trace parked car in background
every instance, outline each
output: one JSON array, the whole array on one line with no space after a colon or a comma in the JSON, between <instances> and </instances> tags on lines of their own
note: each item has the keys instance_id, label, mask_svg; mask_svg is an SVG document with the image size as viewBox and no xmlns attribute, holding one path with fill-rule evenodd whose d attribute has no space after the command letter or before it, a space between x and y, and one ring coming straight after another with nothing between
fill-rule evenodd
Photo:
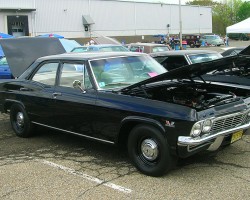
<instances>
[{"instance_id":1,"label":"parked car in background","mask_svg":"<svg viewBox=\"0 0 250 200\"><path fill-rule=\"evenodd\" d=\"M10 79L12 78L12 74L7 61L6 58L7 57L2 57L0 60L0 79Z\"/></svg>"},{"instance_id":2,"label":"parked car in background","mask_svg":"<svg viewBox=\"0 0 250 200\"><path fill-rule=\"evenodd\" d=\"M241 51L241 54L226 57L222 57L219 53L212 51L203 50L191 51L174 51L150 54L150 55L160 63L168 70L173 70L178 68L182 68L184 65L188 65L192 69L194 66L206 69L207 73L199 76L198 73L196 80L205 81L211 84L220 86L225 84L230 88L231 92L237 95L245 98L250 96L250 57L249 59L250 51L250 47L249 47ZM213 69L216 67L216 70Z\"/></svg>"},{"instance_id":3,"label":"parked car in background","mask_svg":"<svg viewBox=\"0 0 250 200\"><path fill-rule=\"evenodd\" d=\"M186 34L182 36L182 40L186 41L188 46L190 46L192 48L197 47L198 49L201 45L200 39L200 35L198 34L199 35L193 34Z\"/></svg>"},{"instance_id":4,"label":"parked car in background","mask_svg":"<svg viewBox=\"0 0 250 200\"><path fill-rule=\"evenodd\" d=\"M171 50L169 49L171 48L167 45L154 43L132 43L127 45L129 50L133 52L150 53L159 52L163 52Z\"/></svg>"},{"instance_id":5,"label":"parked car in background","mask_svg":"<svg viewBox=\"0 0 250 200\"><path fill-rule=\"evenodd\" d=\"M221 37L217 35L205 35L201 37L200 42L206 44L206 45L210 45L219 46L224 45L224 42L222 38L221 40Z\"/></svg>"},{"instance_id":6,"label":"parked car in background","mask_svg":"<svg viewBox=\"0 0 250 200\"><path fill-rule=\"evenodd\" d=\"M240 53L242 50L246 48L247 47L227 47L229 48L224 48L226 49L222 52L221 53L221 54L223 57L228 56L236 55Z\"/></svg>"},{"instance_id":7,"label":"parked car in background","mask_svg":"<svg viewBox=\"0 0 250 200\"><path fill-rule=\"evenodd\" d=\"M88 51L88 46L79 46L81 47L76 47L71 50L71 52L77 52L75 53L84 52Z\"/></svg>"},{"instance_id":8,"label":"parked car in background","mask_svg":"<svg viewBox=\"0 0 250 200\"><path fill-rule=\"evenodd\" d=\"M152 176L159 176L170 170L178 157L185 158L205 150L216 151L220 146L233 143L241 139L244 131L250 127L250 99L244 99L230 93L231 89L226 86L216 86L203 82L195 82L194 79L207 72L208 68L202 68L198 65L193 67L187 66L169 72L151 57L143 53L121 52L98 52L94 53L72 53L49 56L38 58L29 66L22 68L24 72L18 79L0 80L0 112L10 113L10 120L13 131L20 137L29 137L34 133L33 128L38 125L62 131L109 144L115 144L127 147L129 157L137 169L143 173ZM36 57L38 52L42 51L35 46L35 40L30 47L30 52L23 52L23 58L12 62L13 57L10 56L11 68L18 68L26 57ZM10 44L24 50L29 46L21 39L16 39L11 44L2 42L7 53L12 50ZM40 47L46 49L48 44ZM217 69L213 64L210 68Z\"/></svg>"},{"instance_id":9,"label":"parked car in background","mask_svg":"<svg viewBox=\"0 0 250 200\"><path fill-rule=\"evenodd\" d=\"M237 40L241 40L246 41L250 39L250 33L228 33L228 37L231 39Z\"/></svg>"},{"instance_id":10,"label":"parked car in background","mask_svg":"<svg viewBox=\"0 0 250 200\"><path fill-rule=\"evenodd\" d=\"M109 44L99 44L97 45L93 45L78 47L74 48L71 52L84 52L93 51L110 52L114 51L119 52L125 52L130 51L127 48L121 45Z\"/></svg>"},{"instance_id":11,"label":"parked car in background","mask_svg":"<svg viewBox=\"0 0 250 200\"><path fill-rule=\"evenodd\" d=\"M204 62L217 59L222 57L223 56L219 53L215 51L207 50L183 50L179 51L171 51L165 52L151 53L150 56L157 60L160 63L168 70L172 70L183 66L186 65L191 65L191 64Z\"/></svg>"}]
</instances>

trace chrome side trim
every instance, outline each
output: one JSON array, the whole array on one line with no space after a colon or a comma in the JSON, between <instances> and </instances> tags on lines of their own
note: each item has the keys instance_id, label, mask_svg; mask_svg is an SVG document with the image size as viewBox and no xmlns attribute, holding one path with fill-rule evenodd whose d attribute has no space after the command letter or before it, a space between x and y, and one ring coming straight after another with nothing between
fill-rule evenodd
<instances>
[{"instance_id":1,"label":"chrome side trim","mask_svg":"<svg viewBox=\"0 0 250 200\"><path fill-rule=\"evenodd\" d=\"M209 135L202 138L198 137L199 138L195 138L188 136L179 136L178 139L178 146L196 145L198 145L207 142L220 136L225 136L237 131L244 129L246 129L250 128L250 122L247 124L245 124L231 129L222 131L215 134Z\"/></svg>"},{"instance_id":2,"label":"chrome side trim","mask_svg":"<svg viewBox=\"0 0 250 200\"><path fill-rule=\"evenodd\" d=\"M110 141L97 138L96 138L89 136L81 134L75 132L69 131L63 129L57 128L43 124L36 122L32 121L33 124L35 124L46 127L57 130L65 132L76 135L91 139L107 143L112 144L114 144L114 142Z\"/></svg>"}]
</instances>

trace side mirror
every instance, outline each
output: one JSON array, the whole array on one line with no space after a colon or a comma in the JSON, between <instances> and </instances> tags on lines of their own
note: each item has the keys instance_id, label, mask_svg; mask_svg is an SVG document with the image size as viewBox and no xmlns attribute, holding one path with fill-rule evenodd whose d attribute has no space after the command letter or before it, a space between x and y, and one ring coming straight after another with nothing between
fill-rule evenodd
<instances>
[{"instance_id":1,"label":"side mirror","mask_svg":"<svg viewBox=\"0 0 250 200\"><path fill-rule=\"evenodd\" d=\"M80 89L83 93L87 93L86 92L81 86L81 82L78 80L74 80L73 83L73 88L77 88Z\"/></svg>"}]
</instances>

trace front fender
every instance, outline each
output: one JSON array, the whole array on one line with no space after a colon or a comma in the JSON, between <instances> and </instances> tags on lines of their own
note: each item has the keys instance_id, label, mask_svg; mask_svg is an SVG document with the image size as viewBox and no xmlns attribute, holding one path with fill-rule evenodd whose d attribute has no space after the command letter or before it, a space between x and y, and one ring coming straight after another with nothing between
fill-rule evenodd
<instances>
[{"instance_id":1,"label":"front fender","mask_svg":"<svg viewBox=\"0 0 250 200\"><path fill-rule=\"evenodd\" d=\"M166 132L164 126L158 121L157 120L145 117L137 116L127 116L129 117L125 117L121 122L120 129L115 142L117 144L120 146L123 146L127 144L128 136L132 129L137 125L142 123L146 124L151 125L157 128L163 133L165 133Z\"/></svg>"},{"instance_id":2,"label":"front fender","mask_svg":"<svg viewBox=\"0 0 250 200\"><path fill-rule=\"evenodd\" d=\"M143 123L141 122L148 124L150 124L157 127L158 128L162 131L165 132L165 129L159 121L149 118L138 116L127 116L129 117L125 117L121 122L121 127L125 124L132 121L133 122L138 122Z\"/></svg>"}]
</instances>

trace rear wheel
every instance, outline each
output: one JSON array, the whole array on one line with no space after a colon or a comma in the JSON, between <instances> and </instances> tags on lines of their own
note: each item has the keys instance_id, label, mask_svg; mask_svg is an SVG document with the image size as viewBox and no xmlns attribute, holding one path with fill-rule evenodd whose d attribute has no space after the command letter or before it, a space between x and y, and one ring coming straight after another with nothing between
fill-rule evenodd
<instances>
[{"instance_id":1,"label":"rear wheel","mask_svg":"<svg viewBox=\"0 0 250 200\"><path fill-rule=\"evenodd\" d=\"M143 173L150 176L160 176L171 169L173 165L173 159L169 151L169 147L166 139L163 135L159 130L152 126L146 125L137 125L131 132L128 139L128 153L130 158L137 169Z\"/></svg>"},{"instance_id":2,"label":"rear wheel","mask_svg":"<svg viewBox=\"0 0 250 200\"><path fill-rule=\"evenodd\" d=\"M10 113L10 120L12 128L13 129L17 136L22 137L27 137L31 136L33 127L25 110L20 104L14 104L11 106Z\"/></svg>"}]
</instances>

